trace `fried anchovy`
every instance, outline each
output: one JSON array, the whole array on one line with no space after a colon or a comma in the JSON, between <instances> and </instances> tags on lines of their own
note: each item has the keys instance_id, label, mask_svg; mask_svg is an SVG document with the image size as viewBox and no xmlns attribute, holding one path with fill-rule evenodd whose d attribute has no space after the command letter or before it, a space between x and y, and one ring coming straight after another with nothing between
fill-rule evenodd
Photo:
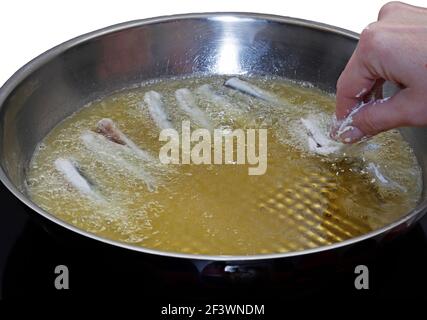
<instances>
[{"instance_id":1,"label":"fried anchovy","mask_svg":"<svg viewBox=\"0 0 427 320\"><path fill-rule=\"evenodd\" d=\"M161 129L173 128L173 126L169 119L162 101L162 96L158 92L152 91L147 91L144 96L144 101L148 107L149 112L153 120L157 126Z\"/></svg>"},{"instance_id":2,"label":"fried anchovy","mask_svg":"<svg viewBox=\"0 0 427 320\"><path fill-rule=\"evenodd\" d=\"M243 93L257 98L273 104L278 105L280 102L279 98L272 93L264 90L250 83L234 77L225 81L224 85L235 90L237 90Z\"/></svg>"},{"instance_id":3,"label":"fried anchovy","mask_svg":"<svg viewBox=\"0 0 427 320\"><path fill-rule=\"evenodd\" d=\"M212 128L208 117L205 112L200 109L196 103L195 98L189 89L185 88L182 88L175 91L175 95L179 108L183 111L197 124L203 128L210 129Z\"/></svg>"},{"instance_id":4,"label":"fried anchovy","mask_svg":"<svg viewBox=\"0 0 427 320\"><path fill-rule=\"evenodd\" d=\"M307 132L308 138L308 144L311 151L318 154L322 155L326 155L337 154L341 152L344 145L329 138L315 122L311 120L300 118L301 122L304 126Z\"/></svg>"},{"instance_id":5,"label":"fried anchovy","mask_svg":"<svg viewBox=\"0 0 427 320\"><path fill-rule=\"evenodd\" d=\"M122 132L120 131L112 120L108 118L104 118L97 123L97 127L96 132L101 134L111 141L128 147L139 157L144 160L149 161L153 160L153 157L149 153L144 150L140 149L135 143Z\"/></svg>"},{"instance_id":6,"label":"fried anchovy","mask_svg":"<svg viewBox=\"0 0 427 320\"><path fill-rule=\"evenodd\" d=\"M153 177L140 166L135 165L123 156L123 152L124 150L119 147L128 149L124 146L113 142L104 137L104 136L91 131L87 131L81 135L81 139L85 147L92 152L105 163L115 166L117 169L126 171L145 182L150 191L154 189L155 181Z\"/></svg>"},{"instance_id":7,"label":"fried anchovy","mask_svg":"<svg viewBox=\"0 0 427 320\"><path fill-rule=\"evenodd\" d=\"M64 177L68 183L81 193L94 199L100 200L104 200L93 188L91 184L82 174L78 168L77 164L73 161L69 159L61 158L57 158L54 163L56 168Z\"/></svg>"},{"instance_id":8,"label":"fried anchovy","mask_svg":"<svg viewBox=\"0 0 427 320\"><path fill-rule=\"evenodd\" d=\"M238 118L244 114L243 110L240 108L227 97L218 93L209 85L205 84L206 85L202 85L196 89L197 94L198 94L209 102L218 106L226 113Z\"/></svg>"}]
</instances>

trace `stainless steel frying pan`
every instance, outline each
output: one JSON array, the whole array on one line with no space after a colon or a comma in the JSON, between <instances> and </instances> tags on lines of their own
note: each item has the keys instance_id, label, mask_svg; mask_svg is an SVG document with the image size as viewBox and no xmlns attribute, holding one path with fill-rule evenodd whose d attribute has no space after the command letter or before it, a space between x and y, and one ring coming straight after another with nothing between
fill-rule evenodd
<instances>
[{"instance_id":1,"label":"stainless steel frying pan","mask_svg":"<svg viewBox=\"0 0 427 320\"><path fill-rule=\"evenodd\" d=\"M210 13L170 16L129 22L113 26L83 35L62 44L44 53L17 71L0 90L0 178L7 188L36 215L40 215L58 225L86 237L121 247L155 255L202 260L244 261L294 257L302 255L324 252L345 247L369 239L380 240L408 229L426 212L427 198L425 190L417 207L399 220L378 230L335 244L297 252L264 255L242 256L206 256L165 252L122 243L101 237L79 229L57 218L39 207L29 199L25 192L26 169L35 147L55 125L89 101L119 89L137 84L147 79L200 73L211 74L271 74L310 82L327 92L334 92L336 81L357 44L358 35L352 32L319 23L285 17L244 13ZM424 173L423 181L426 185L427 155L427 129L407 128L401 131L414 149Z\"/></svg>"}]
</instances>

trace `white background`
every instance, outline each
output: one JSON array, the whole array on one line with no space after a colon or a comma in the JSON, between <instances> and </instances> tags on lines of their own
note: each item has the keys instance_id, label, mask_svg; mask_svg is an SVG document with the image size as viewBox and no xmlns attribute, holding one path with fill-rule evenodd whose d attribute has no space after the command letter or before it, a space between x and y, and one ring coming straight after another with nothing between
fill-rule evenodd
<instances>
[{"instance_id":1,"label":"white background","mask_svg":"<svg viewBox=\"0 0 427 320\"><path fill-rule=\"evenodd\" d=\"M5 0L1 2L0 13L0 86L4 83L19 67L46 50L73 37L110 25L131 20L178 13L224 11L240 11L266 13L296 17L327 23L354 31L359 32L369 23L375 21L379 10L386 0L240 0L115 0L79 0L57 1L47 0L26 1L20 0ZM427 7L427 0L407 0L411 4Z\"/></svg>"}]
</instances>

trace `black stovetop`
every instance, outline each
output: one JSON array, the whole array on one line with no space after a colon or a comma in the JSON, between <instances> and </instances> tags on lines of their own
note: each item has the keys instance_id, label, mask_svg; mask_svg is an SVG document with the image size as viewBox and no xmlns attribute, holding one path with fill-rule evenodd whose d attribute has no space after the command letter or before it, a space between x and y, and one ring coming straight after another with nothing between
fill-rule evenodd
<instances>
[{"instance_id":1,"label":"black stovetop","mask_svg":"<svg viewBox=\"0 0 427 320\"><path fill-rule=\"evenodd\" d=\"M418 225L409 232L388 243L363 252L351 253L333 267L314 266L310 268L296 269L287 261L275 262L273 268L269 263L256 267L267 269L257 281L224 280L220 276L205 278L201 270L205 269L214 270L225 266L220 263L207 268L203 261L196 263L181 259L167 259L116 248L77 236L71 235L61 238L46 231L43 225L29 215L21 204L15 199L1 185L0 196L2 207L0 214L0 297L4 298L20 296L67 295L93 294L113 296L118 295L122 297L128 294L155 297L159 299L212 299L223 296L274 298L331 296L404 297L427 297L427 216L422 219ZM356 290L354 286L354 267L358 264L366 264L370 269L370 290ZM69 268L70 290L57 290L54 285L55 275L54 270L57 265L65 265Z\"/></svg>"}]
</instances>

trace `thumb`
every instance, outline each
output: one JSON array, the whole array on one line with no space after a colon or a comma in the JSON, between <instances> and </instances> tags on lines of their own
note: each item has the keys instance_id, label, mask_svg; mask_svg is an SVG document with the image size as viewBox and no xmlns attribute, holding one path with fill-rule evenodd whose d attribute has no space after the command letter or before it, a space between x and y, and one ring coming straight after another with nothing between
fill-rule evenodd
<instances>
[{"instance_id":1,"label":"thumb","mask_svg":"<svg viewBox=\"0 0 427 320\"><path fill-rule=\"evenodd\" d=\"M347 130L343 130L343 133L337 138L346 143L352 143L360 140L363 138L372 136L387 130L404 126L418 126L426 124L427 117L423 111L422 103L417 103L418 100L408 87L402 90L389 99L380 99L367 104L354 114Z\"/></svg>"}]
</instances>

